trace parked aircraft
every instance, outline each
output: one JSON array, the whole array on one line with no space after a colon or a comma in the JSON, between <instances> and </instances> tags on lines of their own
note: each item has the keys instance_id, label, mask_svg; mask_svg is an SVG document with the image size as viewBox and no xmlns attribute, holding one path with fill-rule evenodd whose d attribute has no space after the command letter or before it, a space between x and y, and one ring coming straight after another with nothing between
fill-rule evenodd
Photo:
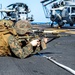
<instances>
[{"instance_id":1,"label":"parked aircraft","mask_svg":"<svg viewBox=\"0 0 75 75\"><path fill-rule=\"evenodd\" d=\"M1 14L1 18L4 19L8 19L14 21L22 20L23 19L31 21L33 21L33 16L32 14L29 18L28 14L31 12L29 8L26 4L22 3L13 3L15 4L11 4L6 7L6 9L0 9Z\"/></svg>"},{"instance_id":2,"label":"parked aircraft","mask_svg":"<svg viewBox=\"0 0 75 75\"><path fill-rule=\"evenodd\" d=\"M75 23L75 1L73 0L42 0L41 2L44 10L45 16L46 18L51 19L49 20L53 23L51 23L51 27L55 26L54 25L54 23L57 23L58 27L61 27L65 25L63 24L70 24L70 26L73 26Z\"/></svg>"}]
</instances>

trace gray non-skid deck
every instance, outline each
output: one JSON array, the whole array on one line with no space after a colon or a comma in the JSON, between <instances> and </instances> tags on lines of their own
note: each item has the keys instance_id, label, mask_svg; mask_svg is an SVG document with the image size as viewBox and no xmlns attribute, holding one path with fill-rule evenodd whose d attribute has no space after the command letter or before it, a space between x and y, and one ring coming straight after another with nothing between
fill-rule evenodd
<instances>
[{"instance_id":1,"label":"gray non-skid deck","mask_svg":"<svg viewBox=\"0 0 75 75\"><path fill-rule=\"evenodd\" d=\"M59 67L50 61L45 58L42 57L38 55L34 55L30 57L25 59L20 59L13 57L0 57L0 75L72 75L72 74L65 70ZM72 35L68 37L61 37L54 40L47 44L47 49L44 50L39 53L41 53L47 56L53 56L53 57L56 61L69 67L75 70L75 35Z\"/></svg>"}]
</instances>

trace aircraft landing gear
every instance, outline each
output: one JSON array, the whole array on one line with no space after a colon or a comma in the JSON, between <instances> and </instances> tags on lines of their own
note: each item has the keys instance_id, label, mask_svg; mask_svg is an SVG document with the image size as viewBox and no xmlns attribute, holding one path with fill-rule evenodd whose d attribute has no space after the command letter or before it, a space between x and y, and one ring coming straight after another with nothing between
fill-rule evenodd
<instances>
[{"instance_id":1,"label":"aircraft landing gear","mask_svg":"<svg viewBox=\"0 0 75 75\"><path fill-rule=\"evenodd\" d=\"M58 24L59 28L63 28L61 27L65 24L63 22L59 22Z\"/></svg>"},{"instance_id":2,"label":"aircraft landing gear","mask_svg":"<svg viewBox=\"0 0 75 75\"><path fill-rule=\"evenodd\" d=\"M72 22L71 24L70 22L70 26L73 26Z\"/></svg>"},{"instance_id":3,"label":"aircraft landing gear","mask_svg":"<svg viewBox=\"0 0 75 75\"><path fill-rule=\"evenodd\" d=\"M53 27L57 28L58 27L58 23L56 22L52 22L51 25L51 27Z\"/></svg>"},{"instance_id":4,"label":"aircraft landing gear","mask_svg":"<svg viewBox=\"0 0 75 75\"><path fill-rule=\"evenodd\" d=\"M53 21L51 24L51 27L53 27Z\"/></svg>"}]
</instances>

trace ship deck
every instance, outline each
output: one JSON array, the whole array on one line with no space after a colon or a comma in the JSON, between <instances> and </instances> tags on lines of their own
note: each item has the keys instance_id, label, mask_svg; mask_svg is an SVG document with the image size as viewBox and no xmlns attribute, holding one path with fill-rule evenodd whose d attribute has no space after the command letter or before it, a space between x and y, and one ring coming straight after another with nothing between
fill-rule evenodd
<instances>
[{"instance_id":1,"label":"ship deck","mask_svg":"<svg viewBox=\"0 0 75 75\"><path fill-rule=\"evenodd\" d=\"M35 55L34 55L25 59L21 59L13 57L0 57L0 75L74 75L72 74L68 71L60 67L52 62L41 56L37 54ZM49 29L57 30L62 33L63 31L64 35L66 32L66 34L70 34L72 36L62 37L58 38L52 41L47 44L47 49L41 51L40 53L49 57L51 57L56 61L62 64L67 66L75 71L75 34L74 36L75 32L75 27L64 27L61 29L57 29L45 27L42 28L46 29L51 30ZM36 25L35 27L37 27ZM41 27L40 28L41 30Z\"/></svg>"}]
</instances>

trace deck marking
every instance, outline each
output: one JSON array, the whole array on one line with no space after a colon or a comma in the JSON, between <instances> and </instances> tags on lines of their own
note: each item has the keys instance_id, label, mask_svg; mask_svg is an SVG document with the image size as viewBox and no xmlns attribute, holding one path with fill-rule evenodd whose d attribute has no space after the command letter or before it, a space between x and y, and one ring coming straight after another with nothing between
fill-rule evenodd
<instances>
[{"instance_id":1,"label":"deck marking","mask_svg":"<svg viewBox=\"0 0 75 75\"><path fill-rule=\"evenodd\" d=\"M74 75L75 75L75 70L74 70L71 68L58 62L56 61L51 57L45 56L47 55L42 55L40 52L39 55L49 60L58 66L64 69Z\"/></svg>"}]
</instances>

